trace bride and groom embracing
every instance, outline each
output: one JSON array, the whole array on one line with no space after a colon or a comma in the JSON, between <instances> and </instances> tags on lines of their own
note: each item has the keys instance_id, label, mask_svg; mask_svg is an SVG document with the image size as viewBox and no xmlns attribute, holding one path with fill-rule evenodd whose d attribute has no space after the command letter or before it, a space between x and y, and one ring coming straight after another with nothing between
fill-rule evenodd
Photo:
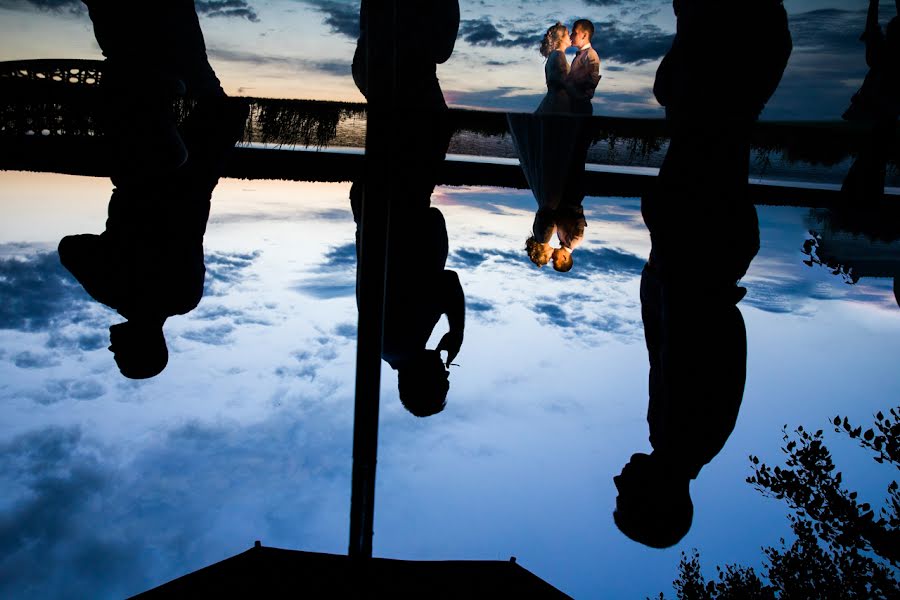
<instances>
[{"instance_id":1,"label":"bride and groom embracing","mask_svg":"<svg viewBox=\"0 0 900 600\"><path fill-rule=\"evenodd\" d=\"M545 77L547 92L534 114L510 114L507 118L524 174L538 204L531 236L526 241L526 252L533 263L540 267L552 261L555 271L566 272L573 267L572 252L582 241L586 224L582 208L584 165L590 142L586 118L592 114L591 100L600 78L600 60L591 43L595 28L590 21L582 19L574 22L571 32L560 22L548 28L540 46L540 52L545 58ZM570 65L565 52L571 45L578 49ZM550 243L555 231L559 241L559 248L553 248Z\"/></svg>"}]
</instances>

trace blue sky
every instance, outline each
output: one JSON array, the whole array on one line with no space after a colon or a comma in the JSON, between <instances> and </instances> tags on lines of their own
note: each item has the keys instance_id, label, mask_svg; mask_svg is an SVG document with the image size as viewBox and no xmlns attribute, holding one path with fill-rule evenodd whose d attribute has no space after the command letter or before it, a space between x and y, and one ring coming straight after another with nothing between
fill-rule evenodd
<instances>
[{"instance_id":1,"label":"blue sky","mask_svg":"<svg viewBox=\"0 0 900 600\"><path fill-rule=\"evenodd\" d=\"M0 596L119 598L245 550L257 539L270 546L340 553L346 552L351 458L355 310L349 184L223 180L216 190L205 243L208 272L207 292L196 310L166 322L171 358L163 375L141 383L121 378L107 349L107 328L121 318L89 300L57 262L53 249L62 235L102 229L111 185L107 179L4 172L0 185L0 440ZM634 598L669 591L681 550L697 547L708 565L733 561L758 564L761 547L788 533L782 504L760 497L743 481L749 473L748 453L777 463L783 424L824 428L836 412L862 423L897 401L900 317L887 279L864 279L850 286L821 267L806 268L800 248L809 235L808 210L761 208L762 250L744 281L749 293L741 305L748 331L748 379L741 415L727 446L692 486L697 515L690 535L674 549L655 552L626 540L612 524L615 476L633 452L648 450L646 416L647 361L640 321L639 272L650 245L636 199L587 199L588 236L569 275L532 268L521 249L533 218L534 200L527 190L441 187L433 199L448 221L452 266L460 275L469 306L465 343L453 369L447 409L435 418L417 419L404 410L397 399L395 374L384 368L375 534L375 555L412 559L507 559L514 554L522 565L574 597ZM838 438L829 437L846 480L876 506L893 475ZM442 321L431 342L447 328Z\"/></svg>"},{"instance_id":2,"label":"blue sky","mask_svg":"<svg viewBox=\"0 0 900 600\"><path fill-rule=\"evenodd\" d=\"M569 23L578 16L592 19L598 27L594 42L601 55L603 76L595 100L594 114L662 116L650 90L658 61L668 46L675 26L670 3L660 0L572 0L529 2L510 0L485 0L461 3L462 21L454 56L438 70L444 91L450 105L494 109L529 111L536 107L544 91L542 60L535 48L542 32L557 19ZM259 96L362 101L348 74L355 45L358 3L339 0L228 0L196 2L212 62L229 93ZM831 120L839 118L865 74L864 47L858 39L865 22L866 3L846 0L787 0L795 48L783 82L763 118ZM96 58L100 56L80 0L0 0L0 60L58 57ZM410 51L426 41L413 32L405 42ZM893 2L883 1L882 24L893 12Z\"/></svg>"}]
</instances>

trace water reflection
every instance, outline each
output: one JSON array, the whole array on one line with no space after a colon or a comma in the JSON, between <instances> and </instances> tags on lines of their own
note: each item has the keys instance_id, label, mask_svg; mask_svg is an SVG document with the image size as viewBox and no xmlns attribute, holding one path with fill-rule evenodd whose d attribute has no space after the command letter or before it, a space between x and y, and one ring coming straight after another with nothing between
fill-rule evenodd
<instances>
[{"instance_id":1,"label":"water reflection","mask_svg":"<svg viewBox=\"0 0 900 600\"><path fill-rule=\"evenodd\" d=\"M369 164L363 179L354 182L349 196L356 226L357 254L359 259L357 293L360 305L366 291L363 287L377 283L363 266L365 233L377 237L379 227L387 227L381 357L397 372L399 396L406 409L420 418L443 411L449 387L449 368L462 346L465 323L465 298L457 273L445 268L449 249L448 234L444 217L438 208L431 206L431 199L452 133L447 106L436 75L437 65L450 59L459 27L459 5L453 0L424 5L404 6L398 13L401 31L431 31L426 43L416 52L401 52L395 81L371 79L370 57L388 56L393 41L369 33L368 2L363 2L360 9L360 33L352 69L355 83L374 107L374 123L368 135L366 151ZM433 350L426 347L436 325L445 314L450 328ZM374 211L386 211L387 221L381 226ZM378 252L374 244L367 252Z\"/></svg>"},{"instance_id":2,"label":"water reflection","mask_svg":"<svg viewBox=\"0 0 900 600\"><path fill-rule=\"evenodd\" d=\"M614 520L621 531L634 540L656 548L672 547L688 533L694 517L689 485L724 446L734 428L743 397L747 362L746 329L737 305L747 292L736 284L745 275L761 244L757 213L747 194L751 127L779 83L792 48L786 13L780 1L764 3L739 2L728 6L726 22L740 25L726 33L721 27L722 11L702 3L674 2L678 33L658 69L654 89L672 127L672 140L652 192L643 197L641 208L651 238L652 248L641 278L641 309L650 366L648 420L652 454L635 453L614 481L618 491ZM771 42L761 56L752 40L760 35ZM703 76L709 69L721 74L712 83ZM710 48L717 48L719 58L710 65ZM712 99L712 91L723 93L728 102ZM752 67L756 75L749 81L746 75Z\"/></svg>"},{"instance_id":3,"label":"water reflection","mask_svg":"<svg viewBox=\"0 0 900 600\"><path fill-rule=\"evenodd\" d=\"M844 120L859 122L864 126L866 133L860 149L843 183L842 190L846 200L860 204L879 200L883 197L887 164L890 157L895 156L898 148L896 124L900 111L900 16L893 17L883 33L878 21L879 0L870 0L865 30L860 39L865 41L866 49L865 56L869 70L860 89L852 96L850 106L843 115ZM895 6L900 15L900 2Z\"/></svg>"},{"instance_id":4,"label":"water reflection","mask_svg":"<svg viewBox=\"0 0 900 600\"><path fill-rule=\"evenodd\" d=\"M85 234L65 236L58 247L60 260L93 299L114 309L127 320L110 327L110 349L123 376L139 380L160 374L168 362L168 350L162 328L167 318L192 311L200 302L204 287L203 239L210 210L210 199L225 165L226 156L241 135L247 112L244 103L227 98L206 58L203 40L192 3L178 2L154 14L160 27L177 31L176 43L163 49L134 41L132 37L147 30L134 27L135 12L115 3L96 1L89 4L96 37L108 59L103 90L108 141L113 148L112 180L115 187L109 205L105 231L99 235ZM179 127L170 108L175 93L191 96L195 105Z\"/></svg>"},{"instance_id":5,"label":"water reflection","mask_svg":"<svg viewBox=\"0 0 900 600\"><path fill-rule=\"evenodd\" d=\"M888 206L877 206L857 211L841 207L833 210L812 209L806 219L811 237L803 244L803 252L808 258L803 261L808 266L821 265L850 284L856 284L863 278L892 278L894 297L900 307L900 216L896 208Z\"/></svg>"}]
</instances>

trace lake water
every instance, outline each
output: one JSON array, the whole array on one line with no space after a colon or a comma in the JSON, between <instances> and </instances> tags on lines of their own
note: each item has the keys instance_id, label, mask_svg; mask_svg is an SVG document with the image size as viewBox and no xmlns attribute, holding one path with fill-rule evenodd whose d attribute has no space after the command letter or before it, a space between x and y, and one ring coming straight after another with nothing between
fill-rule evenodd
<instances>
[{"instance_id":1,"label":"lake water","mask_svg":"<svg viewBox=\"0 0 900 600\"><path fill-rule=\"evenodd\" d=\"M123 379L107 350L109 326L123 319L90 299L60 265L54 248L64 234L102 231L112 184L106 179L2 171L0 182L0 437L0 540L0 597L116 597L136 593L242 551L258 540L269 546L344 554L348 536L356 325L354 227L348 201L349 184L223 180L215 191L206 240L207 293L195 311L168 320L169 365L159 377L141 382ZM796 208L759 208L762 247L743 282L749 293L740 304L748 334L747 382L740 417L727 445L691 486L696 515L691 533L674 549L652 550L625 539L611 519L617 493L612 480L633 452L650 450L646 420L648 364L638 297L640 274L650 246L636 198L587 198L587 239L568 275L534 268L521 250L534 214L531 192L493 188L439 187L432 202L446 217L450 240L449 267L457 271L467 296L466 340L452 370L447 409L432 418L418 419L402 409L392 369L383 369L374 547L376 556L410 559L507 559L514 554L521 565L573 597L636 598L670 592L681 551L699 548L705 565L761 562L761 548L789 535L785 506L746 485L750 453L780 465L782 426L826 429L836 413L863 425L899 398L900 314L889 278L876 278L900 263L897 242L881 244L886 267L851 284L821 265L805 266L802 246L824 215ZM895 472L881 467L839 435L826 435L847 484L878 507ZM866 242L838 232L827 239L848 260ZM447 329L442 321L431 338L433 345Z\"/></svg>"}]
</instances>

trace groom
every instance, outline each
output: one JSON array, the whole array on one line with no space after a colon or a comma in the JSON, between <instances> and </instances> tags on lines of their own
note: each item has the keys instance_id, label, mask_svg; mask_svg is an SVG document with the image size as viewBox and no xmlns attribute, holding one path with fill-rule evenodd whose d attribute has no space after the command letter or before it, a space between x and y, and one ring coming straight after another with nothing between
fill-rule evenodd
<instances>
[{"instance_id":1,"label":"groom","mask_svg":"<svg viewBox=\"0 0 900 600\"><path fill-rule=\"evenodd\" d=\"M571 99L573 112L577 114L588 115L592 114L591 100L600 79L600 60L596 51L592 47L591 42L594 31L594 27L591 21L581 18L573 23L571 40L573 45L577 50L576 55L571 64L565 84L568 93Z\"/></svg>"}]
</instances>

